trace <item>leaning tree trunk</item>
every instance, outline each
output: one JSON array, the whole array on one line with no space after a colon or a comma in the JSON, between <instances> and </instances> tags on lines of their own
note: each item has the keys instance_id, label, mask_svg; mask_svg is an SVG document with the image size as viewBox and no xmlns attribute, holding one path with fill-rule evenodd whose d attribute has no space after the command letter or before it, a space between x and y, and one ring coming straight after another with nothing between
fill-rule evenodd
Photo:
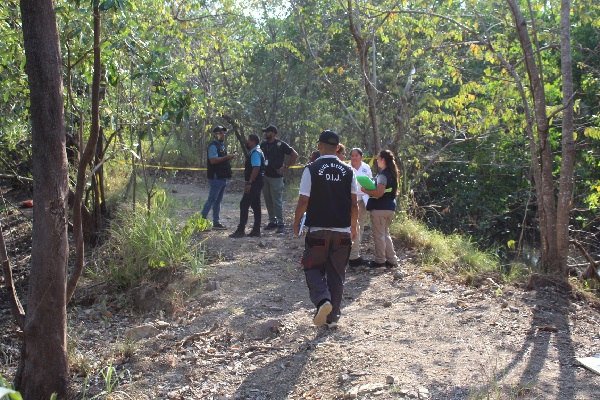
<instances>
[{"instance_id":1,"label":"leaning tree trunk","mask_svg":"<svg viewBox=\"0 0 600 400\"><path fill-rule=\"evenodd\" d=\"M67 301L70 300L74 292L77 282L80 277L83 270L84 260L84 252L85 246L84 241L82 219L82 202L85 185L87 181L86 168L92 161L94 156L99 134L99 114L100 70L101 66L100 51L100 37L101 23L98 5L94 5L93 10L94 42L94 68L92 82L92 105L90 137L82 154L79 163L77 174L77 180L73 208L73 235L76 248L75 263L75 267L68 283L67 290Z\"/></svg>"},{"instance_id":2,"label":"leaning tree trunk","mask_svg":"<svg viewBox=\"0 0 600 400\"><path fill-rule=\"evenodd\" d=\"M24 339L19 367L15 380L15 386L27 400L47 400L54 392L63 398L67 392L69 372L66 337L66 289L68 249L67 224L68 167L66 155L63 113L63 93L59 37L52 0L21 0L22 27L27 61L25 69L29 79L33 159L34 199L31 265L24 330Z\"/></svg>"}]
</instances>

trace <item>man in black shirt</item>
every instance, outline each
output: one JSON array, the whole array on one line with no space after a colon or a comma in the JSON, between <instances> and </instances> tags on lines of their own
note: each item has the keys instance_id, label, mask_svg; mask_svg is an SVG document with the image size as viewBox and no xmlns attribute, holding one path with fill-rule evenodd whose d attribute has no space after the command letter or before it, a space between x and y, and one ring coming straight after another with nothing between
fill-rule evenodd
<instances>
[{"instance_id":1,"label":"man in black shirt","mask_svg":"<svg viewBox=\"0 0 600 400\"><path fill-rule=\"evenodd\" d=\"M265 139L260 146L265 158L265 176L263 190L262 189L269 218L269 222L265 227L266 230L277 229L277 233L284 233L283 206L283 198L284 188L283 173L295 162L298 157L298 153L285 142L280 140L276 137L277 133L277 129L274 125L270 125L262 130L264 133ZM288 162L284 161L287 154Z\"/></svg>"},{"instance_id":2,"label":"man in black shirt","mask_svg":"<svg viewBox=\"0 0 600 400\"><path fill-rule=\"evenodd\" d=\"M295 213L294 226L294 233L300 235L299 229L302 216L306 212L305 225L309 227L305 240L305 248L302 260L310 298L317 309L312 322L317 326L326 325L330 328L335 328L341 314L340 310L345 278L345 267L349 258L352 242L357 234L357 222L358 214L357 197L360 193L353 170L350 166L340 161L335 153L339 147L339 135L333 131L327 130L321 133L319 140L319 150L321 157L305 167L300 184L299 197Z\"/></svg>"}]
</instances>

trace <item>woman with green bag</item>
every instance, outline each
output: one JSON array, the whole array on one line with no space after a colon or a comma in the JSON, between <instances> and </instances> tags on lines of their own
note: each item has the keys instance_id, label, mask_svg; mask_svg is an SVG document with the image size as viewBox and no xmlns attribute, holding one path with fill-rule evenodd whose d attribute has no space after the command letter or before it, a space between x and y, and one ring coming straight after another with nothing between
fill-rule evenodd
<instances>
[{"instance_id":1,"label":"woman with green bag","mask_svg":"<svg viewBox=\"0 0 600 400\"><path fill-rule=\"evenodd\" d=\"M382 150L377 157L377 163L381 172L377 177L375 190L370 190L363 187L360 189L370 196L366 206L366 210L370 211L371 223L376 255L374 260L369 263L369 267L374 268L389 266L390 267L396 267L398 263L389 230L395 214L396 206L396 197L398 189L398 178L399 174L396 161L393 153L389 150Z\"/></svg>"}]
</instances>

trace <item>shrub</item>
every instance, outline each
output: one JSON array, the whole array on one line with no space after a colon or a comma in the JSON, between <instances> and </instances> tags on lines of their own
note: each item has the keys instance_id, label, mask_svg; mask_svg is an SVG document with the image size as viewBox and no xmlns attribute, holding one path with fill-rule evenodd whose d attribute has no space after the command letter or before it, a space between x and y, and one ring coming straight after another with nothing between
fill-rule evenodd
<instances>
[{"instance_id":1,"label":"shrub","mask_svg":"<svg viewBox=\"0 0 600 400\"><path fill-rule=\"evenodd\" d=\"M134 212L131 205L122 205L116 217L110 224L109 237L99 253L101 257L100 264L104 266L109 280L120 286L132 286L148 277L152 272L161 269L174 269L180 266L188 267L197 274L203 270L204 262L202 243L194 243L193 238L194 232L207 229L211 224L198 213L193 215L182 227L175 214L176 202L166 196L163 192L154 197L152 206L150 211L138 204Z\"/></svg>"}]
</instances>

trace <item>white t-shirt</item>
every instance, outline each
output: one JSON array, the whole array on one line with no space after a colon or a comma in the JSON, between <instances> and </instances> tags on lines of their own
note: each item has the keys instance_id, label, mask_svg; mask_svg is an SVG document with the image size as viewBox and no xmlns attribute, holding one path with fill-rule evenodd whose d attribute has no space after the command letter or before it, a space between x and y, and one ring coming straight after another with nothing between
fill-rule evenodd
<instances>
[{"instance_id":1,"label":"white t-shirt","mask_svg":"<svg viewBox=\"0 0 600 400\"><path fill-rule=\"evenodd\" d=\"M310 198L310 194L312 185L312 181L310 172L308 168L305 168L300 182L299 193L300 195L304 195ZM364 193L360 191L356 178L356 174L354 174L353 177L351 189L351 193L359 196ZM350 227L344 228L332 228L314 227L310 227L311 231L323 230L324 229L341 232L350 232ZM325 158L333 158L337 159L337 156L333 155L326 155L318 158L318 159Z\"/></svg>"},{"instance_id":2,"label":"white t-shirt","mask_svg":"<svg viewBox=\"0 0 600 400\"><path fill-rule=\"evenodd\" d=\"M368 164L365 164L367 163L361 161L361 164L358 169L354 169L354 168L350 162L350 165L355 172L355 176L366 176L372 179L373 175L372 176L372 171ZM369 197L370 196L366 194L361 191L362 199L366 205L368 201ZM360 183L358 183L358 184L360 188Z\"/></svg>"}]
</instances>

